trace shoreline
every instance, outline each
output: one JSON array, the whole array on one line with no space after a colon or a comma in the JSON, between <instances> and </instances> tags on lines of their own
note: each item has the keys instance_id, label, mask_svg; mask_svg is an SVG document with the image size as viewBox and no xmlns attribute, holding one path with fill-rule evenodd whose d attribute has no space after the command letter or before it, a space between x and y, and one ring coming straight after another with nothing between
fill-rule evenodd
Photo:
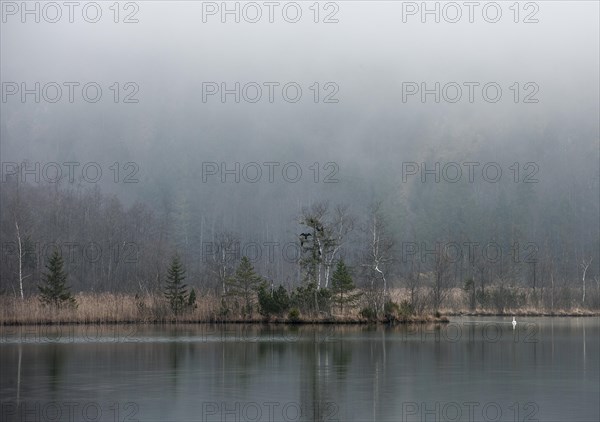
<instances>
[{"instance_id":1,"label":"shoreline","mask_svg":"<svg viewBox=\"0 0 600 422\"><path fill-rule=\"evenodd\" d=\"M350 318L341 318L323 319L309 318L291 321L284 318L274 319L256 319L244 320L240 319L222 320L188 319L150 320L84 320L80 321L70 320L18 321L0 321L0 327L45 326L72 326L113 325L141 326L180 325L274 325L282 326L335 325L345 326L352 325L413 325L436 324L449 324L451 317L537 317L560 318L576 318L580 317L587 318L600 317L600 312L578 313L567 312L555 313L546 312L534 313L529 312L525 313L503 314L486 312L470 313L451 312L444 314L437 318L431 316L415 317L407 319L389 319L369 320Z\"/></svg>"},{"instance_id":2,"label":"shoreline","mask_svg":"<svg viewBox=\"0 0 600 422\"><path fill-rule=\"evenodd\" d=\"M340 325L357 325L444 324L449 322L449 318L472 317L592 317L600 317L600 309L573 305L552 310L543 306L538 307L529 305L518 308L507 307L503 310L486 307L469 310L460 294L451 300L436 313L430 308L415 310L406 310L406 296L399 292L393 292L391 298L396 305L379 316L363 314L364 304L360 304L343 312L333 306L326 312L286 312L270 315L260 315L256 306L251 315L244 316L238 311L232 311L232 304L224 315L221 297L210 295L200 295L194 307L175 316L164 299L157 294L135 295L124 293L82 293L75 295L78 304L77 308L64 307L59 309L42 306L36 296L27 297L23 300L11 297L0 297L0 326L71 325L109 325L113 324L132 325L209 324Z\"/></svg>"},{"instance_id":3,"label":"shoreline","mask_svg":"<svg viewBox=\"0 0 600 422\"><path fill-rule=\"evenodd\" d=\"M416 317L409 320L386 320L382 319L378 320L340 319L333 320L331 319L307 319L295 321L291 321L283 319L261 320L256 319L250 320L194 320L190 319L172 320L102 320L72 321L67 320L49 321L50 320L36 322L26 321L4 321L0 322L0 327L39 326L79 326L102 325L130 325L149 326L172 325L270 325L287 325L291 326L312 325L396 325L423 324L445 324L450 322L448 318L443 316L439 318L427 317L420 318Z\"/></svg>"},{"instance_id":4,"label":"shoreline","mask_svg":"<svg viewBox=\"0 0 600 422\"><path fill-rule=\"evenodd\" d=\"M520 317L555 317L559 318L564 317L600 317L600 311L582 311L578 312L568 311L539 311L535 312L529 311L517 311L512 313L477 312L450 312L442 314L448 317L462 317L467 316L490 317L513 317L511 316Z\"/></svg>"}]
</instances>

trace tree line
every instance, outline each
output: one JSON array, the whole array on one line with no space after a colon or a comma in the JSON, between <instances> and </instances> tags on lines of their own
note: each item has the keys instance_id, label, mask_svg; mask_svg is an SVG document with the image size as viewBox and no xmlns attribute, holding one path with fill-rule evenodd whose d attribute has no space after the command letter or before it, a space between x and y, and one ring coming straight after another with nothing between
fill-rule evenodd
<instances>
[{"instance_id":1,"label":"tree line","mask_svg":"<svg viewBox=\"0 0 600 422\"><path fill-rule=\"evenodd\" d=\"M187 297L180 297L178 288L170 293L175 313L195 304L194 296L208 292L223 298L223 314L237 310L243 317L258 309L282 315L293 310L317 313L332 306L342 312L353 304L336 302L339 286L333 286L338 266L342 264L361 293L361 303L378 315L385 314L391 289L403 288L407 295L407 302L403 306L412 312L437 311L445 305L453 288L462 290L470 308L484 307L501 309L532 305L555 309L576 306L598 308L599 302L598 239L594 238L594 225L585 234L574 225L573 213L567 206L561 213L549 208L544 225L531 220L531 212L500 192L494 213L488 208L478 213L478 205L471 202L447 209L445 220L429 201L434 197L443 202L457 193L446 188L429 197L425 192L429 187L414 192L410 201L374 200L368 206L338 205L316 201L290 216L288 229L281 233L281 244L294 244L296 253L290 260L281 254L257 259L244 258L239 245L252 241L242 233L230 230L224 222L200 220L198 224L208 227L205 231L179 230L177 216L138 202L126 205L118 197L104 194L99 187L85 188L68 184L26 184L10 178L2 185L0 224L2 239L2 260L0 264L0 294L22 297L39 294L38 288L56 251L61 258L73 292L121 291L134 294L163 292L170 277L178 277L171 259L176 255L180 269L186 268ZM355 293L350 289L341 294L348 299ZM517 189L515 195L528 195L532 193Z\"/></svg>"}]
</instances>

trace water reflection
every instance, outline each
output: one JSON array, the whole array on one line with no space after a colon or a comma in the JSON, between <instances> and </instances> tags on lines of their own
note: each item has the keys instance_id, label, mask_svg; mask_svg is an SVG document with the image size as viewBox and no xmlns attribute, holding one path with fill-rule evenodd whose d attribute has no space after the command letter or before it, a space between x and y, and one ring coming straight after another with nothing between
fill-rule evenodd
<instances>
[{"instance_id":1,"label":"water reflection","mask_svg":"<svg viewBox=\"0 0 600 422\"><path fill-rule=\"evenodd\" d=\"M466 319L457 319L447 326L263 326L259 325L140 327L124 336L114 327L93 341L82 341L86 337L75 328L69 335L49 340L23 333L14 328L2 328L0 345L2 420L19 420L19 409L36 412L43 421L44 406L77 402L76 412L93 409L99 420L114 420L115 414L132 416L140 420L240 420L271 421L275 420L406 421L439 418L466 420L473 414L476 420L485 420L483 412L501 412L505 421L527 415L542 420L598 420L600 323L598 319L545 319L522 320L515 329L503 319L487 319L480 325Z\"/></svg>"},{"instance_id":2,"label":"water reflection","mask_svg":"<svg viewBox=\"0 0 600 422\"><path fill-rule=\"evenodd\" d=\"M45 365L48 371L49 381L49 387L52 392L57 392L59 389L65 361L64 350L63 345L57 344L52 344L48 346L47 353L43 354L47 365Z\"/></svg>"}]
</instances>

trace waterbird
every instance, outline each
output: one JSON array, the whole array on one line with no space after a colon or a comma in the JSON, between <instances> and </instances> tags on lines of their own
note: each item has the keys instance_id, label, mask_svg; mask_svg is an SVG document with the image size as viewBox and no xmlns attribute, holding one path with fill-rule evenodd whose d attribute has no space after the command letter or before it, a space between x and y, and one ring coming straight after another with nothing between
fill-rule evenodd
<instances>
[{"instance_id":1,"label":"waterbird","mask_svg":"<svg viewBox=\"0 0 600 422\"><path fill-rule=\"evenodd\" d=\"M300 238L301 247L302 247L304 243L307 239L309 236L313 236L309 233L302 233L300 234L301 240ZM301 238L303 237L304 239Z\"/></svg>"},{"instance_id":2,"label":"waterbird","mask_svg":"<svg viewBox=\"0 0 600 422\"><path fill-rule=\"evenodd\" d=\"M513 328L514 330L517 324L515 317L513 316L512 324Z\"/></svg>"}]
</instances>

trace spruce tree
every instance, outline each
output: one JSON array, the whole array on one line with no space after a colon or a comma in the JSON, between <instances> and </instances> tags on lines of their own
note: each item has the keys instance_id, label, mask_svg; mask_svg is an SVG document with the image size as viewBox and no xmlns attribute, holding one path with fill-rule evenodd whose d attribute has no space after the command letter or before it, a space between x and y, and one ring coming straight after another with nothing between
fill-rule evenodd
<instances>
[{"instance_id":1,"label":"spruce tree","mask_svg":"<svg viewBox=\"0 0 600 422\"><path fill-rule=\"evenodd\" d=\"M76 307L77 306L75 298L71 295L70 288L66 285L67 275L64 271L63 266L63 260L59 251L55 250L46 267L48 272L44 273L44 282L38 286L40 294L40 301L45 305L50 305L59 308L65 305Z\"/></svg>"},{"instance_id":2,"label":"spruce tree","mask_svg":"<svg viewBox=\"0 0 600 422\"><path fill-rule=\"evenodd\" d=\"M351 305L355 304L361 294L352 294L352 290L356 289L349 270L342 259L340 259L337 264L334 272L332 275L332 280L331 289L334 302L338 304L340 308L340 312L343 313L344 309L344 305Z\"/></svg>"},{"instance_id":3,"label":"spruce tree","mask_svg":"<svg viewBox=\"0 0 600 422\"><path fill-rule=\"evenodd\" d=\"M262 279L259 275L255 273L254 269L249 259L245 255L241 260L241 261L233 276L227 280L227 296L241 299L243 302L242 312L245 318L252 314L253 304L262 281Z\"/></svg>"},{"instance_id":4,"label":"spruce tree","mask_svg":"<svg viewBox=\"0 0 600 422\"><path fill-rule=\"evenodd\" d=\"M195 309L197 308L196 301L196 294L195 289L192 288L188 296L187 303L188 308L191 309Z\"/></svg>"},{"instance_id":5,"label":"spruce tree","mask_svg":"<svg viewBox=\"0 0 600 422\"><path fill-rule=\"evenodd\" d=\"M167 273L166 287L164 293L165 297L168 301L173 312L177 315L183 311L189 301L187 290L187 285L183 284L183 280L185 279L185 270L178 255L175 255L172 260Z\"/></svg>"}]
</instances>

